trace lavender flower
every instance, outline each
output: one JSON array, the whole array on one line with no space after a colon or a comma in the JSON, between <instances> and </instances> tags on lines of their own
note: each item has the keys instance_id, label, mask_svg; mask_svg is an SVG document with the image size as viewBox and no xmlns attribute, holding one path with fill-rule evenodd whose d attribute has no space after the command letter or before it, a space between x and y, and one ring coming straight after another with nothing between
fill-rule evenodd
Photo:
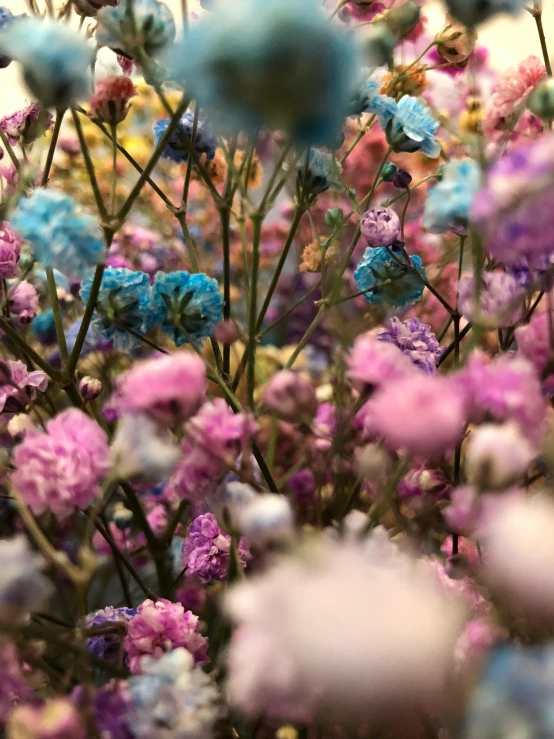
<instances>
[{"instance_id":1,"label":"lavender flower","mask_svg":"<svg viewBox=\"0 0 554 739\"><path fill-rule=\"evenodd\" d=\"M25 145L29 145L51 128L53 124L53 116L44 107L34 102L24 108L0 119L0 126L6 134L9 142L12 146L18 143Z\"/></svg>"},{"instance_id":2,"label":"lavender flower","mask_svg":"<svg viewBox=\"0 0 554 739\"><path fill-rule=\"evenodd\" d=\"M507 327L515 325L521 318L523 290L516 277L511 274L499 271L482 273L482 283L479 300L479 320L492 327ZM458 287L458 311L468 320L473 320L475 308L475 290L474 279L472 275L461 277ZM517 301L521 298L520 305Z\"/></svg>"},{"instance_id":3,"label":"lavender flower","mask_svg":"<svg viewBox=\"0 0 554 739\"><path fill-rule=\"evenodd\" d=\"M189 536L184 542L183 546L184 564L190 577L196 577L204 583L225 579L228 571L231 548L231 537L223 532L213 514L207 513L197 517L188 527ZM240 539L238 546L238 559L241 567L245 567L250 555L245 539Z\"/></svg>"},{"instance_id":4,"label":"lavender flower","mask_svg":"<svg viewBox=\"0 0 554 739\"><path fill-rule=\"evenodd\" d=\"M378 329L377 333L379 340L394 344L400 348L404 354L408 356L417 367L427 374L433 374L436 370L437 365L444 350L440 345L430 326L417 318L413 318L403 321L396 317L392 317L388 323L388 328L382 327Z\"/></svg>"},{"instance_id":5,"label":"lavender flower","mask_svg":"<svg viewBox=\"0 0 554 739\"><path fill-rule=\"evenodd\" d=\"M122 628L120 633L101 634L89 637L86 644L88 650L93 654L104 659L109 659L117 657L117 654L129 621L136 613L136 609L132 608L107 606L106 608L94 612L87 615L85 621L87 627L99 626L111 623L121 623Z\"/></svg>"}]
</instances>

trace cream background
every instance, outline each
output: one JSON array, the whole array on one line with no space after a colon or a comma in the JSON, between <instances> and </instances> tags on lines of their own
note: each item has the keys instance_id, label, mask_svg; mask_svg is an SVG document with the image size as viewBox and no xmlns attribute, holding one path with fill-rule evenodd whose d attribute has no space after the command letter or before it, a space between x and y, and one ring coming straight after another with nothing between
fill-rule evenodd
<instances>
[{"instance_id":1,"label":"cream background","mask_svg":"<svg viewBox=\"0 0 554 739\"><path fill-rule=\"evenodd\" d=\"M493 64L498 68L502 69L514 64L532 53L542 56L534 20L528 13L524 13L516 20L503 18L485 25L480 32L480 41L489 47ZM6 69L0 71L0 115L4 115L22 106L29 99L21 83L18 67L14 62ZM554 0L544 0L543 22L551 56L554 60ZM436 0L432 0L425 5L425 12L429 19L429 27L431 31L440 29L444 16L444 9L441 3ZM0 0L0 4L4 5L15 13L27 12L27 3L23 0ZM176 17L180 18L180 0L165 0L175 13ZM198 5L198 0L189 0L189 9L194 10ZM56 5L61 4L59 0L55 1ZM44 0L38 0L39 4Z\"/></svg>"}]
</instances>

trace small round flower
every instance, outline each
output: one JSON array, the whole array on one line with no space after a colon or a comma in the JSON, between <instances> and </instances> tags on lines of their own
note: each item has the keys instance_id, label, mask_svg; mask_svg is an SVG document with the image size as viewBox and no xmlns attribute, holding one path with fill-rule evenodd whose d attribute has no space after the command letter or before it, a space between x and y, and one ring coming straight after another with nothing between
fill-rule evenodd
<instances>
[{"instance_id":1,"label":"small round flower","mask_svg":"<svg viewBox=\"0 0 554 739\"><path fill-rule=\"evenodd\" d=\"M469 28L455 19L448 13L445 19L445 28L438 33L436 37L437 44L436 49L441 59L457 67L465 67L474 50L478 37L477 33L474 28Z\"/></svg>"},{"instance_id":2,"label":"small round flower","mask_svg":"<svg viewBox=\"0 0 554 739\"><path fill-rule=\"evenodd\" d=\"M129 101L137 94L136 88L128 76L121 75L111 75L96 82L95 92L89 101L89 112L92 117L110 125L117 125L125 119L130 109Z\"/></svg>"},{"instance_id":3,"label":"small round flower","mask_svg":"<svg viewBox=\"0 0 554 739\"><path fill-rule=\"evenodd\" d=\"M25 146L30 145L52 127L53 123L53 116L44 107L34 101L28 106L9 115L4 117L0 121L0 126L5 132L9 142L13 146L19 142Z\"/></svg>"},{"instance_id":4,"label":"small round flower","mask_svg":"<svg viewBox=\"0 0 554 739\"><path fill-rule=\"evenodd\" d=\"M5 279L10 279L19 276L20 270L18 263L20 257L22 241L21 237L13 231L10 225L7 221L0 222L0 278Z\"/></svg>"},{"instance_id":5,"label":"small round flower","mask_svg":"<svg viewBox=\"0 0 554 739\"><path fill-rule=\"evenodd\" d=\"M30 612L37 610L41 607L49 594L51 589L50 583L41 573L45 563L41 555L36 554L29 546L27 538L20 534L10 539L0 539L0 554L2 565L0 572L0 618L4 623L17 622L27 619Z\"/></svg>"},{"instance_id":6,"label":"small round flower","mask_svg":"<svg viewBox=\"0 0 554 739\"><path fill-rule=\"evenodd\" d=\"M181 603L173 603L166 599L161 598L155 602L148 599L138 606L136 614L130 620L124 642L128 666L133 674L140 674L142 670L142 660L146 656L158 661L165 653L180 647L187 649L193 657L196 664L205 664L209 661L206 655L208 644L208 639L199 633L199 618L189 611L185 611Z\"/></svg>"},{"instance_id":7,"label":"small round flower","mask_svg":"<svg viewBox=\"0 0 554 739\"><path fill-rule=\"evenodd\" d=\"M229 567L231 550L231 537L223 532L212 513L207 513L196 517L188 527L188 535L183 544L183 566L187 568L187 576L194 578L205 584L215 581L222 581L226 579ZM246 540L242 539L238 542L237 553L237 564L244 568L250 556Z\"/></svg>"},{"instance_id":8,"label":"small round flower","mask_svg":"<svg viewBox=\"0 0 554 739\"><path fill-rule=\"evenodd\" d=\"M531 55L521 62L516 69L512 68L501 74L495 83L492 90L491 106L495 116L506 120L520 104L524 103L536 86L547 77L545 65L537 56Z\"/></svg>"},{"instance_id":9,"label":"small round flower","mask_svg":"<svg viewBox=\"0 0 554 739\"><path fill-rule=\"evenodd\" d=\"M421 99L406 94L397 104L394 116L385 127L388 144L397 152L414 152L419 151L431 158L437 158L442 148L436 137L436 133L440 125L434 118L430 111Z\"/></svg>"},{"instance_id":10,"label":"small round flower","mask_svg":"<svg viewBox=\"0 0 554 739\"><path fill-rule=\"evenodd\" d=\"M395 316L388 321L388 328L382 327L378 329L377 334L380 341L384 341L398 346L405 355L420 369L427 374L433 374L436 370L437 365L443 352L435 335L432 331L430 326L417 318L413 318L403 321Z\"/></svg>"},{"instance_id":11,"label":"small round flower","mask_svg":"<svg viewBox=\"0 0 554 739\"><path fill-rule=\"evenodd\" d=\"M422 297L424 286L425 272L419 256L411 256L411 266L407 265L400 257L396 258L384 247L374 249L370 247L365 252L362 260L358 265L354 274L354 279L359 290L364 292L365 301L373 305L387 304L399 308L416 303Z\"/></svg>"},{"instance_id":12,"label":"small round flower","mask_svg":"<svg viewBox=\"0 0 554 739\"><path fill-rule=\"evenodd\" d=\"M173 15L166 4L157 0L131 0L122 0L114 7L105 7L97 14L98 26L96 32L96 40L99 46L107 46L117 52L122 52L129 56L135 57L140 49L148 56L155 56L161 52L174 41L176 34L176 28Z\"/></svg>"},{"instance_id":13,"label":"small round flower","mask_svg":"<svg viewBox=\"0 0 554 739\"><path fill-rule=\"evenodd\" d=\"M482 282L479 299L479 321L493 328L514 326L517 322L521 320L522 314L524 290L513 275L500 271L482 272ZM470 274L461 278L458 284L458 311L469 321L473 320L475 312L475 290L474 277Z\"/></svg>"},{"instance_id":14,"label":"small round flower","mask_svg":"<svg viewBox=\"0 0 554 739\"><path fill-rule=\"evenodd\" d=\"M395 382L405 377L415 374L414 366L400 348L392 342L385 342L368 332L357 337L348 360L349 368L348 374L360 388L370 392L390 382Z\"/></svg>"},{"instance_id":15,"label":"small round flower","mask_svg":"<svg viewBox=\"0 0 554 739\"><path fill-rule=\"evenodd\" d=\"M317 402L316 393L313 385L300 374L290 370L282 370L271 377L263 388L263 401L268 410L276 413L278 417L290 422L300 422L309 423L317 411Z\"/></svg>"},{"instance_id":16,"label":"small round flower","mask_svg":"<svg viewBox=\"0 0 554 739\"><path fill-rule=\"evenodd\" d=\"M424 228L433 233L441 233L451 229L457 232L465 232L468 222L471 205L481 185L482 178L480 169L476 163L469 159L447 162L443 168L442 178L437 185L428 191L423 220Z\"/></svg>"},{"instance_id":17,"label":"small round flower","mask_svg":"<svg viewBox=\"0 0 554 739\"><path fill-rule=\"evenodd\" d=\"M465 465L468 481L481 489L490 490L505 489L519 481L530 466L536 456L536 452L525 438L517 424L512 422L501 425L495 424L484 424L473 431L466 447Z\"/></svg>"},{"instance_id":18,"label":"small round flower","mask_svg":"<svg viewBox=\"0 0 554 739\"><path fill-rule=\"evenodd\" d=\"M109 660L117 658L120 645L126 632L128 623L137 611L133 608L108 606L108 607L94 612L87 615L85 619L85 626L89 629L96 626L101 626L111 623L121 623L121 631L112 633L89 636L86 642L86 648L93 654L98 657Z\"/></svg>"},{"instance_id":19,"label":"small round flower","mask_svg":"<svg viewBox=\"0 0 554 739\"><path fill-rule=\"evenodd\" d=\"M98 221L90 215L83 214L77 202L70 196L55 190L38 188L29 197L21 198L11 217L11 225L24 239L30 242L36 259L46 267L53 267L70 276L80 277L86 269L102 261L104 254L104 244L101 234Z\"/></svg>"},{"instance_id":20,"label":"small round flower","mask_svg":"<svg viewBox=\"0 0 554 739\"><path fill-rule=\"evenodd\" d=\"M79 393L85 402L88 402L94 400L100 396L103 390L103 385L102 381L96 378L88 376L84 376L79 382Z\"/></svg>"},{"instance_id":21,"label":"small round flower","mask_svg":"<svg viewBox=\"0 0 554 739\"><path fill-rule=\"evenodd\" d=\"M141 341L127 329L144 336L151 324L149 311L150 299L150 280L147 274L140 272L134 272L124 268L107 267L103 276L97 302L92 321L92 327L102 337L112 341L117 349L127 352L141 345ZM85 306L89 298L94 277L90 274L82 283L80 294Z\"/></svg>"},{"instance_id":22,"label":"small round flower","mask_svg":"<svg viewBox=\"0 0 554 739\"><path fill-rule=\"evenodd\" d=\"M203 339L212 335L216 326L222 318L223 301L216 281L201 273L191 275L186 270L169 273L157 272L152 291L151 320L179 346L185 343L191 342L198 346Z\"/></svg>"},{"instance_id":23,"label":"small round flower","mask_svg":"<svg viewBox=\"0 0 554 739\"><path fill-rule=\"evenodd\" d=\"M48 376L41 370L29 372L26 365L18 360L7 360L0 363L0 412L17 412L23 410L36 396L37 390L44 392L48 384Z\"/></svg>"},{"instance_id":24,"label":"small round flower","mask_svg":"<svg viewBox=\"0 0 554 739\"><path fill-rule=\"evenodd\" d=\"M396 241L400 234L400 220L396 212L390 208L372 208L364 213L361 219L360 230L369 247L375 248L382 247L388 247Z\"/></svg>"},{"instance_id":25,"label":"small round flower","mask_svg":"<svg viewBox=\"0 0 554 739\"><path fill-rule=\"evenodd\" d=\"M0 54L19 62L22 66L25 83L34 96L47 108L67 108L87 96L89 92L90 66L92 59L92 49L87 46L84 36L77 33L66 24L37 18L26 18L11 24L8 29L0 33Z\"/></svg>"},{"instance_id":26,"label":"small round flower","mask_svg":"<svg viewBox=\"0 0 554 739\"><path fill-rule=\"evenodd\" d=\"M161 157L179 163L187 162L194 122L194 111L187 111L182 117L177 127L171 135ZM194 151L198 157L205 155L208 161L213 161L218 144L217 140L213 134L209 125L205 119L199 119L194 142ZM155 121L153 128L155 143L157 145L170 124L171 118Z\"/></svg>"}]
</instances>

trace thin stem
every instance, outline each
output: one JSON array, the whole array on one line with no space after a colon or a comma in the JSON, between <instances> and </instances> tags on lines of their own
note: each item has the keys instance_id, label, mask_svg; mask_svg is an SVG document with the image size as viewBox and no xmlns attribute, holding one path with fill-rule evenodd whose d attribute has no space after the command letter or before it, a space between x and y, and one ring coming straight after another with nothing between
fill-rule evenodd
<instances>
[{"instance_id":1,"label":"thin stem","mask_svg":"<svg viewBox=\"0 0 554 739\"><path fill-rule=\"evenodd\" d=\"M320 280L305 293L286 311L282 314L272 323L263 330L260 335L262 337L266 335L272 331L280 322L286 318L293 312L312 294L321 286L321 280Z\"/></svg>"},{"instance_id":2,"label":"thin stem","mask_svg":"<svg viewBox=\"0 0 554 739\"><path fill-rule=\"evenodd\" d=\"M546 71L548 76L551 77L553 76L546 40L542 20L542 11L533 13L535 19L545 65Z\"/></svg>"},{"instance_id":3,"label":"thin stem","mask_svg":"<svg viewBox=\"0 0 554 739\"><path fill-rule=\"evenodd\" d=\"M110 208L110 214L114 217L116 210L116 195L117 173L117 127L115 123L111 123L112 152L112 178L111 185Z\"/></svg>"},{"instance_id":4,"label":"thin stem","mask_svg":"<svg viewBox=\"0 0 554 739\"><path fill-rule=\"evenodd\" d=\"M284 369L291 369L296 360L308 342L314 332L323 318L328 308L327 304L322 304L320 307L318 312L302 338L297 345L293 353L285 365Z\"/></svg>"},{"instance_id":5,"label":"thin stem","mask_svg":"<svg viewBox=\"0 0 554 739\"><path fill-rule=\"evenodd\" d=\"M55 280L54 271L50 266L45 268L47 279L48 292L53 313L57 340L62 363L62 367L66 368L69 359L67 345L63 325L63 319Z\"/></svg>"},{"instance_id":6,"label":"thin stem","mask_svg":"<svg viewBox=\"0 0 554 739\"><path fill-rule=\"evenodd\" d=\"M63 382L62 374L54 368L42 357L24 341L5 318L0 317L0 327L8 336L32 361L35 365L41 369L55 382Z\"/></svg>"},{"instance_id":7,"label":"thin stem","mask_svg":"<svg viewBox=\"0 0 554 739\"><path fill-rule=\"evenodd\" d=\"M186 208L190 186L192 171L192 155L195 150L195 144L197 136L199 117L199 107L197 103L194 112L193 121L188 150L187 164L186 169L181 202L181 207ZM186 4L186 0L182 0L182 1Z\"/></svg>"},{"instance_id":8,"label":"thin stem","mask_svg":"<svg viewBox=\"0 0 554 739\"><path fill-rule=\"evenodd\" d=\"M61 127L65 111L65 110L58 110L56 116L46 160L40 183L41 187L47 187L50 172Z\"/></svg>"},{"instance_id":9,"label":"thin stem","mask_svg":"<svg viewBox=\"0 0 554 739\"><path fill-rule=\"evenodd\" d=\"M89 297L73 349L69 358L66 375L71 378L75 372L91 321L96 305L105 269L105 265L100 263L96 268L92 283ZM108 240L111 244L111 236L107 239L107 246L109 247Z\"/></svg>"},{"instance_id":10,"label":"thin stem","mask_svg":"<svg viewBox=\"0 0 554 739\"><path fill-rule=\"evenodd\" d=\"M0 129L0 139L10 158L17 172L20 172L21 166L19 161L11 145L8 140L7 136L1 126Z\"/></svg>"},{"instance_id":11,"label":"thin stem","mask_svg":"<svg viewBox=\"0 0 554 739\"><path fill-rule=\"evenodd\" d=\"M72 109L72 115L74 126L78 136L85 165L88 175L92 190L99 213L102 219L107 219L108 215L101 193L96 176L95 170L85 138L79 117L76 111Z\"/></svg>"},{"instance_id":12,"label":"thin stem","mask_svg":"<svg viewBox=\"0 0 554 739\"><path fill-rule=\"evenodd\" d=\"M246 380L247 388L247 402L250 408L254 408L255 373L256 357L257 333L257 294L260 256L259 252L262 218L257 214L252 217L253 231L252 262L250 300L248 320L249 332L247 348L248 355L247 374Z\"/></svg>"}]
</instances>

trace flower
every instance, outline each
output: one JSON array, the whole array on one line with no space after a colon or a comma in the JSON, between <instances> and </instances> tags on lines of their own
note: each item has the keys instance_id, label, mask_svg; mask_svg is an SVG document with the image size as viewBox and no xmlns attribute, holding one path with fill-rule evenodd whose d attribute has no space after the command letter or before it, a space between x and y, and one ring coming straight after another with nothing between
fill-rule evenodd
<instances>
[{"instance_id":1,"label":"flower","mask_svg":"<svg viewBox=\"0 0 554 739\"><path fill-rule=\"evenodd\" d=\"M392 317L388 322L388 327L382 327L377 330L379 340L398 346L407 357L420 369L427 374L433 374L436 370L437 365L443 352L435 335L432 331L430 326L417 318L413 318L403 321L396 317Z\"/></svg>"},{"instance_id":2,"label":"flower","mask_svg":"<svg viewBox=\"0 0 554 739\"><path fill-rule=\"evenodd\" d=\"M85 624L87 628L98 626L102 626L109 623L121 623L121 631L107 634L101 634L88 637L86 643L87 649L93 654L98 657L109 660L117 658L122 639L126 631L128 622L136 613L136 609L124 607L114 608L112 605L89 614L85 617Z\"/></svg>"},{"instance_id":3,"label":"flower","mask_svg":"<svg viewBox=\"0 0 554 739\"><path fill-rule=\"evenodd\" d=\"M265 547L272 544L282 544L291 539L294 531L294 515L289 501L286 496L277 494L258 494L238 510L237 517L239 530L253 547Z\"/></svg>"},{"instance_id":4,"label":"flower","mask_svg":"<svg viewBox=\"0 0 554 739\"><path fill-rule=\"evenodd\" d=\"M481 185L481 172L478 166L473 160L465 159L463 160L451 161L445 164L442 171L442 176L437 185L429 190L425 204L423 222L424 228L433 233L441 233L450 229L458 232L464 232L467 226L472 202Z\"/></svg>"},{"instance_id":5,"label":"flower","mask_svg":"<svg viewBox=\"0 0 554 739\"><path fill-rule=\"evenodd\" d=\"M315 0L266 0L262 5L256 0L239 0L228 6L220 5L217 14L207 14L191 30L171 55L170 68L176 81L181 82L202 107L218 114L235 129L253 130L259 127L268 127L286 132L301 145L326 144L334 143L348 109L356 71L355 48L345 31L330 23Z\"/></svg>"},{"instance_id":6,"label":"flower","mask_svg":"<svg viewBox=\"0 0 554 739\"><path fill-rule=\"evenodd\" d=\"M456 19L466 26L471 27L479 24L500 13L507 13L515 16L525 8L525 0L446 0L446 4L450 14Z\"/></svg>"},{"instance_id":7,"label":"flower","mask_svg":"<svg viewBox=\"0 0 554 739\"><path fill-rule=\"evenodd\" d=\"M118 424L111 448L111 457L113 468L121 478L138 478L158 482L166 479L172 472L180 456L178 447L167 431L162 428L159 423L149 415L140 414L127 414L122 417Z\"/></svg>"},{"instance_id":8,"label":"flower","mask_svg":"<svg viewBox=\"0 0 554 739\"><path fill-rule=\"evenodd\" d=\"M27 146L31 144L53 126L53 116L38 103L34 102L24 108L0 119L0 126L5 132L9 142L12 146L18 143Z\"/></svg>"},{"instance_id":9,"label":"flower","mask_svg":"<svg viewBox=\"0 0 554 739\"><path fill-rule=\"evenodd\" d=\"M361 389L371 392L389 382L395 382L414 373L413 365L399 347L390 342L384 342L377 336L367 333L358 336L348 359L349 375Z\"/></svg>"},{"instance_id":10,"label":"flower","mask_svg":"<svg viewBox=\"0 0 554 739\"><path fill-rule=\"evenodd\" d=\"M187 576L196 578L205 584L215 581L222 581L226 579L229 567L231 550L231 537L223 532L212 513L207 513L196 517L188 527L188 535L183 544L183 564L187 569ZM238 541L237 552L237 564L244 568L250 555L246 541L242 539Z\"/></svg>"},{"instance_id":11,"label":"flower","mask_svg":"<svg viewBox=\"0 0 554 739\"><path fill-rule=\"evenodd\" d=\"M548 311L542 311L533 315L529 324L516 328L515 333L516 340L520 354L533 365L538 375L541 376L548 363L550 348L550 333ZM554 379L550 373L545 382L545 387L550 392L554 391Z\"/></svg>"},{"instance_id":12,"label":"flower","mask_svg":"<svg viewBox=\"0 0 554 739\"><path fill-rule=\"evenodd\" d=\"M482 283L479 298L479 320L491 327L506 327L513 326L521 319L524 290L513 275L505 272L496 270L491 272L483 272L481 276ZM475 309L475 288L473 275L466 275L459 280L457 304L459 312L469 321L473 320Z\"/></svg>"},{"instance_id":13,"label":"flower","mask_svg":"<svg viewBox=\"0 0 554 739\"><path fill-rule=\"evenodd\" d=\"M329 153L319 149L314 148L310 148L308 154L299 157L296 164L296 173L298 185L304 189L309 195L314 196L322 193L329 189L338 190L342 190L343 186L339 177L342 171L342 166L338 160Z\"/></svg>"},{"instance_id":14,"label":"flower","mask_svg":"<svg viewBox=\"0 0 554 739\"><path fill-rule=\"evenodd\" d=\"M501 425L495 424L484 424L473 431L466 447L465 464L468 482L486 490L498 489L502 490L519 481L528 469L536 456L536 452L522 434L518 424L512 422Z\"/></svg>"},{"instance_id":15,"label":"flower","mask_svg":"<svg viewBox=\"0 0 554 739\"><path fill-rule=\"evenodd\" d=\"M393 117L396 110L396 105L394 99L388 96L379 94L383 83L374 76L369 74L369 70L365 68L362 72L365 78L357 88L351 99L349 112L351 116L359 116L365 113L376 115L381 126L384 130Z\"/></svg>"},{"instance_id":16,"label":"flower","mask_svg":"<svg viewBox=\"0 0 554 739\"><path fill-rule=\"evenodd\" d=\"M8 29L14 21L22 20L28 17L26 14L23 14L16 16L5 6L0 6L0 32ZM10 56L5 53L2 49L0 52L0 69L8 67L12 60Z\"/></svg>"},{"instance_id":17,"label":"flower","mask_svg":"<svg viewBox=\"0 0 554 739\"><path fill-rule=\"evenodd\" d=\"M191 341L198 346L204 338L211 336L217 324L222 318L223 303L216 280L201 273L191 275L186 270L168 273L158 272L154 280L151 308L151 317L154 324L159 325L164 333L168 334L178 347Z\"/></svg>"},{"instance_id":18,"label":"flower","mask_svg":"<svg viewBox=\"0 0 554 739\"><path fill-rule=\"evenodd\" d=\"M28 372L26 365L18 360L5 360L0 363L0 412L17 412L23 410L36 396L37 389L44 393L48 385L48 377L43 371L39 370Z\"/></svg>"},{"instance_id":19,"label":"flower","mask_svg":"<svg viewBox=\"0 0 554 739\"><path fill-rule=\"evenodd\" d=\"M166 653L183 646L193 657L196 664L204 664L209 661L206 655L208 640L199 633L199 618L189 611L185 611L181 603L173 603L161 597L158 601L146 600L137 608L137 612L130 620L124 642L124 647L127 653L127 662L132 674L141 674L143 657L148 656L155 660L159 659Z\"/></svg>"},{"instance_id":20,"label":"flower","mask_svg":"<svg viewBox=\"0 0 554 739\"><path fill-rule=\"evenodd\" d=\"M203 404L206 390L206 368L203 360L193 353L183 351L138 363L118 378L118 389L114 400L119 413L147 414L163 424L170 425L186 420L196 413Z\"/></svg>"},{"instance_id":21,"label":"flower","mask_svg":"<svg viewBox=\"0 0 554 739\"><path fill-rule=\"evenodd\" d=\"M546 79L547 75L544 63L537 56L531 55L517 65L517 69L511 68L500 75L493 86L491 104L495 115L503 119L508 118L520 104L524 103L538 83Z\"/></svg>"},{"instance_id":22,"label":"flower","mask_svg":"<svg viewBox=\"0 0 554 739\"><path fill-rule=\"evenodd\" d=\"M388 144L397 152L414 152L419 151L431 158L437 158L442 148L435 135L440 125L434 118L422 99L406 95L397 103L394 116L387 125L385 130Z\"/></svg>"},{"instance_id":23,"label":"flower","mask_svg":"<svg viewBox=\"0 0 554 739\"><path fill-rule=\"evenodd\" d=\"M130 109L129 101L132 97L136 96L137 92L135 87L129 77L122 75L111 75L96 82L96 87L94 95L89 99L89 112L91 116L110 125L116 125L122 122L126 117Z\"/></svg>"},{"instance_id":24,"label":"flower","mask_svg":"<svg viewBox=\"0 0 554 739\"><path fill-rule=\"evenodd\" d=\"M24 439L15 449L13 459L16 468L11 477L12 483L23 499L36 515L48 510L61 517L70 515L76 508L85 509L98 493L98 483L109 471L107 436L98 424L78 409L72 408L61 413L46 423L46 431L35 430L26 434Z\"/></svg>"},{"instance_id":25,"label":"flower","mask_svg":"<svg viewBox=\"0 0 554 739\"><path fill-rule=\"evenodd\" d=\"M3 722L17 704L33 700L33 691L26 681L24 674L24 667L14 644L3 637L0 641L0 713Z\"/></svg>"},{"instance_id":26,"label":"flower","mask_svg":"<svg viewBox=\"0 0 554 739\"><path fill-rule=\"evenodd\" d=\"M78 15L86 17L95 17L100 9L106 6L112 6L116 5L118 0L74 0L75 11Z\"/></svg>"},{"instance_id":27,"label":"flower","mask_svg":"<svg viewBox=\"0 0 554 739\"><path fill-rule=\"evenodd\" d=\"M396 212L390 208L372 208L364 213L361 219L360 226L361 233L369 247L375 248L380 247L387 247L391 245L396 241L400 234L400 220Z\"/></svg>"},{"instance_id":28,"label":"flower","mask_svg":"<svg viewBox=\"0 0 554 739\"><path fill-rule=\"evenodd\" d=\"M15 316L23 323L29 323L34 319L38 310L38 294L36 288L29 282L24 280L9 288L8 293L8 304L11 316Z\"/></svg>"},{"instance_id":29,"label":"flower","mask_svg":"<svg viewBox=\"0 0 554 739\"><path fill-rule=\"evenodd\" d=\"M438 33L436 37L437 44L436 49L438 53L439 62L446 61L455 66L458 70L466 66L469 59L474 51L478 36L475 29L466 27L464 24L458 22L448 13L445 19L445 28Z\"/></svg>"},{"instance_id":30,"label":"flower","mask_svg":"<svg viewBox=\"0 0 554 739\"><path fill-rule=\"evenodd\" d=\"M96 32L96 40L99 46L107 46L118 52L122 52L133 57L137 56L141 49L148 56L156 56L174 41L176 34L176 27L172 12L165 3L153 0L122 0L116 6L103 8L97 15L98 26Z\"/></svg>"},{"instance_id":31,"label":"flower","mask_svg":"<svg viewBox=\"0 0 554 739\"><path fill-rule=\"evenodd\" d=\"M394 256L384 247L374 249L370 247L366 249L362 260L355 269L354 278L359 291L364 291L365 300L372 305L388 304L393 307L400 308L417 302L423 294L425 273L421 260L418 256L412 256L410 267L400 258Z\"/></svg>"},{"instance_id":32,"label":"flower","mask_svg":"<svg viewBox=\"0 0 554 739\"><path fill-rule=\"evenodd\" d=\"M405 449L408 454L426 458L439 455L453 448L461 438L465 419L465 398L456 385L449 379L443 377L417 374L385 385L370 402L371 426L377 435L383 437L387 445L395 449Z\"/></svg>"},{"instance_id":33,"label":"flower","mask_svg":"<svg viewBox=\"0 0 554 739\"><path fill-rule=\"evenodd\" d=\"M90 65L93 57L92 49L87 46L85 39L66 24L37 18L25 18L11 24L0 33L0 54L4 57L8 57L22 64L25 83L34 96L47 108L66 108L88 96L90 81Z\"/></svg>"},{"instance_id":34,"label":"flower","mask_svg":"<svg viewBox=\"0 0 554 739\"><path fill-rule=\"evenodd\" d=\"M72 197L57 190L38 188L28 197L21 198L11 217L11 225L24 239L30 242L36 259L46 267L54 267L71 276L80 277L88 267L92 267L102 261L104 254L104 245L98 222L94 217L82 213L78 204Z\"/></svg>"},{"instance_id":35,"label":"flower","mask_svg":"<svg viewBox=\"0 0 554 739\"><path fill-rule=\"evenodd\" d=\"M90 686L78 685L71 694L72 702L83 711L88 711L92 713L99 735L108 739L135 739L128 725L128 717L131 706L126 683L122 681L113 680L102 687L92 691Z\"/></svg>"},{"instance_id":36,"label":"flower","mask_svg":"<svg viewBox=\"0 0 554 739\"><path fill-rule=\"evenodd\" d=\"M20 270L18 263L20 256L22 240L20 236L13 231L10 225L7 221L0 222L0 278L5 279L10 279L19 276Z\"/></svg>"},{"instance_id":37,"label":"flower","mask_svg":"<svg viewBox=\"0 0 554 739\"><path fill-rule=\"evenodd\" d=\"M282 370L272 376L264 386L263 395L263 401L268 410L272 411L279 417L290 422L300 421L308 424L316 413L317 407L316 393L313 385L300 374L291 370Z\"/></svg>"},{"instance_id":38,"label":"flower","mask_svg":"<svg viewBox=\"0 0 554 739\"><path fill-rule=\"evenodd\" d=\"M129 692L132 704L128 719L136 739L211 739L214 735L214 725L220 713L218 690L213 680L199 668L194 666L193 660L187 649L179 648L163 655L158 661L147 658L143 660L143 675L131 677L128 683Z\"/></svg>"},{"instance_id":39,"label":"flower","mask_svg":"<svg viewBox=\"0 0 554 739\"><path fill-rule=\"evenodd\" d=\"M15 707L9 718L8 735L12 737L31 737L35 739L81 739L87 739L88 731L81 714L68 698L62 697L54 697L41 704L26 703Z\"/></svg>"},{"instance_id":40,"label":"flower","mask_svg":"<svg viewBox=\"0 0 554 739\"><path fill-rule=\"evenodd\" d=\"M99 397L103 390L103 384L101 380L90 376L85 376L80 379L78 387L79 393L85 402L89 402Z\"/></svg>"},{"instance_id":41,"label":"flower","mask_svg":"<svg viewBox=\"0 0 554 739\"><path fill-rule=\"evenodd\" d=\"M0 572L0 620L5 623L26 620L31 612L38 610L51 592L51 584L41 573L45 563L41 555L34 552L29 546L28 539L21 534L9 539L0 539L0 553L2 565Z\"/></svg>"},{"instance_id":42,"label":"flower","mask_svg":"<svg viewBox=\"0 0 554 739\"><path fill-rule=\"evenodd\" d=\"M144 335L151 326L150 303L150 281L147 273L120 268L107 267L103 276L92 321L93 330L105 339L112 340L117 349L127 352L141 345L141 341L132 332ZM82 281L80 294L84 303L88 303L94 277L90 275Z\"/></svg>"},{"instance_id":43,"label":"flower","mask_svg":"<svg viewBox=\"0 0 554 739\"><path fill-rule=\"evenodd\" d=\"M194 111L187 111L180 120L178 125L169 138L161 157L177 163L187 162L190 148L195 116ZM199 119L194 140L194 152L198 158L205 154L208 161L213 160L218 145L217 141L205 119ZM157 146L171 122L170 118L156 121L153 127L155 142Z\"/></svg>"}]
</instances>

